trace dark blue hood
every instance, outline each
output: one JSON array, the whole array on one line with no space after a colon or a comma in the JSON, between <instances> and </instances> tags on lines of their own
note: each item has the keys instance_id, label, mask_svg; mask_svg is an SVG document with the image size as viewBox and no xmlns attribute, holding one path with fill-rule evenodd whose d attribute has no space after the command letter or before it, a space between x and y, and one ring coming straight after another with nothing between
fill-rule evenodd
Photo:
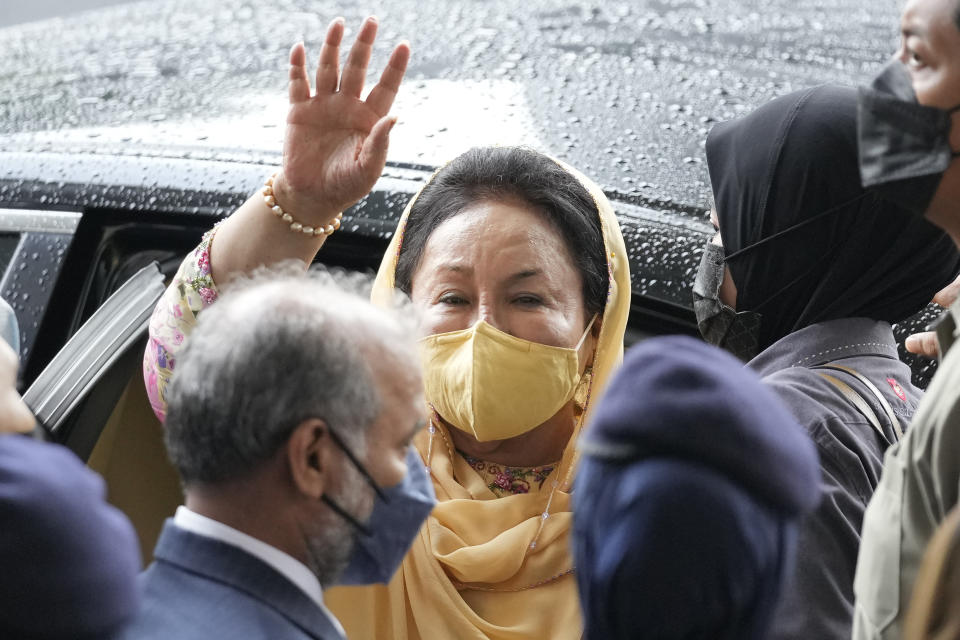
<instances>
[{"instance_id":1,"label":"dark blue hood","mask_svg":"<svg viewBox=\"0 0 960 640\"><path fill-rule=\"evenodd\" d=\"M135 579L140 569L140 555L136 534L126 516L105 502L105 484L68 449L17 435L0 435L0 604L0 638L108 638L135 614L140 601Z\"/></svg>"},{"instance_id":2,"label":"dark blue hood","mask_svg":"<svg viewBox=\"0 0 960 640\"><path fill-rule=\"evenodd\" d=\"M726 638L739 640L764 637L783 582L793 564L797 518L815 507L819 499L819 464L813 444L780 401L734 357L694 339L673 337L647 341L630 351L598 407L582 443L583 456L574 494L576 560L587 638Z\"/></svg>"}]
</instances>

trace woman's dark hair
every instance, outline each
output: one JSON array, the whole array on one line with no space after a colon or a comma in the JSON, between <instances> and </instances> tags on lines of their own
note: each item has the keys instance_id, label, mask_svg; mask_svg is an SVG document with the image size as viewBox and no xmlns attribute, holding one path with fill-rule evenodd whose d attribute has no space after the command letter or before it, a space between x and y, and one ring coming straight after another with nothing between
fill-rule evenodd
<instances>
[{"instance_id":1,"label":"woman's dark hair","mask_svg":"<svg viewBox=\"0 0 960 640\"><path fill-rule=\"evenodd\" d=\"M954 21L956 26L959 31L960 29L960 0L956 0L955 5Z\"/></svg>"},{"instance_id":2,"label":"woman's dark hair","mask_svg":"<svg viewBox=\"0 0 960 640\"><path fill-rule=\"evenodd\" d=\"M445 221L457 215L470 206L485 201L518 201L541 213L561 235L582 278L584 303L589 314L601 313L605 305L609 287L606 255L597 206L589 192L577 179L548 157L530 149L519 147L485 147L471 149L458 157L441 170L422 192L412 208L407 222L395 274L396 287L410 295L413 277L420 264L424 248L432 232Z\"/></svg>"}]
</instances>

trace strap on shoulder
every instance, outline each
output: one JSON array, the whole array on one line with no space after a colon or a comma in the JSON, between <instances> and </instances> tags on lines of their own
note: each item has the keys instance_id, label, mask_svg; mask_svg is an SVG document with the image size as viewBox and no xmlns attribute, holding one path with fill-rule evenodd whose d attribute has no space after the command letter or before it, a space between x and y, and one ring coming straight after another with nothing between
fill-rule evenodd
<instances>
[{"instance_id":1,"label":"strap on shoulder","mask_svg":"<svg viewBox=\"0 0 960 640\"><path fill-rule=\"evenodd\" d=\"M836 387L845 398L849 402L868 420L884 441L890 444L887 436L884 432L879 420L876 414L862 396L844 382L826 373L818 374Z\"/></svg>"},{"instance_id":2,"label":"strap on shoulder","mask_svg":"<svg viewBox=\"0 0 960 640\"><path fill-rule=\"evenodd\" d=\"M829 363L816 368L823 369L830 369L843 372L852 376L872 392L882 408L896 435L897 441L903 438L903 433L901 425L896 415L891 406L882 393L868 378L859 372L849 367L833 363Z\"/></svg>"}]
</instances>

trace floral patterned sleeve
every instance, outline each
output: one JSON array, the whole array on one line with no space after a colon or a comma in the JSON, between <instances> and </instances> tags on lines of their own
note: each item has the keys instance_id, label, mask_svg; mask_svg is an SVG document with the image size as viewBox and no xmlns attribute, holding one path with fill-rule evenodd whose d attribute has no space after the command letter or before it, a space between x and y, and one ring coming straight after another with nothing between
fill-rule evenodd
<instances>
[{"instance_id":1,"label":"floral patterned sleeve","mask_svg":"<svg viewBox=\"0 0 960 640\"><path fill-rule=\"evenodd\" d=\"M211 275L210 262L210 248L216 231L216 227L206 233L197 248L186 257L155 309L149 324L149 337L143 363L143 370L147 393L153 410L162 423L166 418L166 389L173 372L176 356L183 344L186 336L194 327L198 313L217 299L218 291Z\"/></svg>"}]
</instances>

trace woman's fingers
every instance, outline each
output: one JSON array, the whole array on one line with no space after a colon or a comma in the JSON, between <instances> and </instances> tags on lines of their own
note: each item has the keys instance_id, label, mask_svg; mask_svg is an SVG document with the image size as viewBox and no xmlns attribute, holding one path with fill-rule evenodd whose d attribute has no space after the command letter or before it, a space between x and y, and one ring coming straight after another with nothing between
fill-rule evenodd
<instances>
[{"instance_id":1,"label":"woman's fingers","mask_svg":"<svg viewBox=\"0 0 960 640\"><path fill-rule=\"evenodd\" d=\"M310 88L306 66L306 56L303 42L298 42L292 48L290 54L289 82L288 89L289 100L291 104L304 101L310 98Z\"/></svg>"},{"instance_id":2,"label":"woman's fingers","mask_svg":"<svg viewBox=\"0 0 960 640\"><path fill-rule=\"evenodd\" d=\"M371 16L366 19L362 26L355 42L352 47L345 66L340 84L340 93L359 99L364 86L366 73L378 27L376 19Z\"/></svg>"},{"instance_id":3,"label":"woman's fingers","mask_svg":"<svg viewBox=\"0 0 960 640\"><path fill-rule=\"evenodd\" d=\"M397 120L397 116L384 116L374 125L364 142L360 153L359 162L364 169L379 176L385 166L389 142L389 134Z\"/></svg>"},{"instance_id":4,"label":"woman's fingers","mask_svg":"<svg viewBox=\"0 0 960 640\"><path fill-rule=\"evenodd\" d=\"M387 115L399 90L410 56L410 48L408 42L401 42L394 50L387 65L382 74L379 82L371 91L366 100L366 104L379 116Z\"/></svg>"},{"instance_id":5,"label":"woman's fingers","mask_svg":"<svg viewBox=\"0 0 960 640\"><path fill-rule=\"evenodd\" d=\"M932 359L939 357L939 347L936 332L930 331L911 335L906 338L905 345L906 351Z\"/></svg>"},{"instance_id":6,"label":"woman's fingers","mask_svg":"<svg viewBox=\"0 0 960 640\"><path fill-rule=\"evenodd\" d=\"M337 91L339 80L339 49L344 33L344 18L338 17L332 21L328 27L325 41L321 49L316 75L316 90L318 95L325 93L331 93Z\"/></svg>"}]
</instances>

